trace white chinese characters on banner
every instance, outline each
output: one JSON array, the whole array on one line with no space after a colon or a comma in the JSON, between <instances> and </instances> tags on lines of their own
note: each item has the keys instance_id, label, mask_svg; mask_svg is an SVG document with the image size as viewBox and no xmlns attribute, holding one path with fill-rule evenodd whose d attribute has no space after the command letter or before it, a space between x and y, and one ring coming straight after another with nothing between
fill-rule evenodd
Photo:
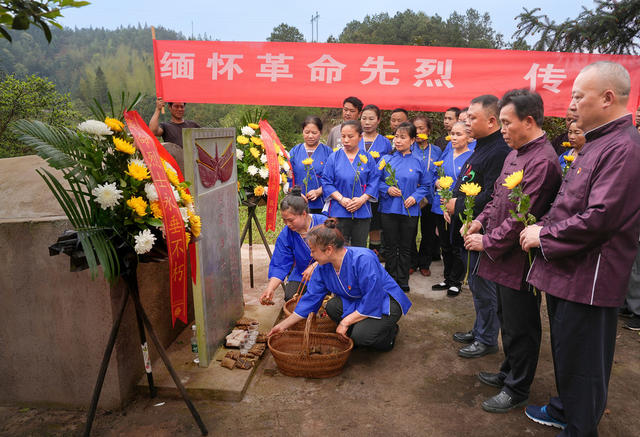
<instances>
[{"instance_id":1,"label":"white chinese characters on banner","mask_svg":"<svg viewBox=\"0 0 640 437\"><path fill-rule=\"evenodd\" d=\"M535 92L538 78L542 78L542 87L556 94L560 92L559 87L567 76L564 69L560 68L554 68L554 64L548 64L544 67L540 68L540 64L533 63L530 69L523 79L530 81L530 90Z\"/></svg>"},{"instance_id":2,"label":"white chinese characters on banner","mask_svg":"<svg viewBox=\"0 0 640 437\"><path fill-rule=\"evenodd\" d=\"M428 87L440 87L445 86L449 88L455 87L450 80L452 71L452 59L447 59L443 61L439 61L436 59L420 59L420 58L415 61L420 64L415 70L418 74L413 75L417 81L412 84L416 87L420 87L424 84ZM429 78L434 72L437 74L438 78Z\"/></svg>"},{"instance_id":3,"label":"white chinese characters on banner","mask_svg":"<svg viewBox=\"0 0 640 437\"><path fill-rule=\"evenodd\" d=\"M385 61L383 56L378 56L375 58L369 56L359 71L361 71L370 73L369 77L364 80L360 81L363 85L371 83L378 75L378 82L382 85L395 85L399 83L399 79L397 77L390 80L387 78L387 74L395 73L399 73L399 69L395 68L388 68L396 65L394 61Z\"/></svg>"},{"instance_id":4,"label":"white chinese characters on banner","mask_svg":"<svg viewBox=\"0 0 640 437\"><path fill-rule=\"evenodd\" d=\"M293 60L294 56L286 56L283 52L278 55L273 55L269 53L263 56L257 56L258 59L264 59L265 63L260 64L260 73L256 73L256 77L268 77L272 82L276 82L278 78L293 78L293 74L289 73L289 65L285 63L288 60Z\"/></svg>"},{"instance_id":5,"label":"white chinese characters on banner","mask_svg":"<svg viewBox=\"0 0 640 437\"><path fill-rule=\"evenodd\" d=\"M340 82L342 78L342 70L347 66L339 62L329 55L324 53L321 57L312 63L307 65L311 70L311 76L310 78L311 82L325 82L330 85L333 82Z\"/></svg>"},{"instance_id":6,"label":"white chinese characters on banner","mask_svg":"<svg viewBox=\"0 0 640 437\"><path fill-rule=\"evenodd\" d=\"M193 80L194 76L194 63L195 53L178 53L164 52L163 56L160 61L160 67L161 77L169 77L172 79L188 79Z\"/></svg>"},{"instance_id":7,"label":"white chinese characters on banner","mask_svg":"<svg viewBox=\"0 0 640 437\"><path fill-rule=\"evenodd\" d=\"M239 59L243 59L244 56L240 54L220 54L213 52L211 58L207 58L207 68L212 68L212 80L217 80L219 76L226 74L228 80L234 80L234 73L240 74L244 72L239 65L234 62Z\"/></svg>"}]
</instances>

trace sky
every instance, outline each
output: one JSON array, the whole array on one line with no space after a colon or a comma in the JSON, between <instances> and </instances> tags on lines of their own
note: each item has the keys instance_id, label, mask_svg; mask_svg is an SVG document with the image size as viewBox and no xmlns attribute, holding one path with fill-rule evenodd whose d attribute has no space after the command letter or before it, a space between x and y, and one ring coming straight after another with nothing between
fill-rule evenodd
<instances>
[{"instance_id":1,"label":"sky","mask_svg":"<svg viewBox=\"0 0 640 437\"><path fill-rule=\"evenodd\" d=\"M407 10L422 11L428 15L438 15L445 19L454 11L464 14L467 9L474 8L482 14L486 12L491 16L493 28L503 34L505 42L510 41L516 28L515 17L524 10L520 2L487 0L483 2L462 0L450 2L386 0L350 1L326 0L311 2L273 0L269 2L252 0L236 1L194 0L173 1L161 0L93 0L91 4L82 8L62 10L64 17L58 21L65 27L103 27L109 29L136 24L159 26L181 32L186 36L206 34L208 38L226 41L265 41L275 26L284 23L297 27L304 35L307 41L311 40L311 17L318 12L318 42L325 42L330 34L337 38L347 23L353 20L362 21L366 15L372 15L385 12L392 16L397 12ZM583 6L593 10L594 2L581 0L569 2L554 0L531 0L526 3L528 9L538 7L553 20L560 22L568 18L576 18Z\"/></svg>"}]
</instances>

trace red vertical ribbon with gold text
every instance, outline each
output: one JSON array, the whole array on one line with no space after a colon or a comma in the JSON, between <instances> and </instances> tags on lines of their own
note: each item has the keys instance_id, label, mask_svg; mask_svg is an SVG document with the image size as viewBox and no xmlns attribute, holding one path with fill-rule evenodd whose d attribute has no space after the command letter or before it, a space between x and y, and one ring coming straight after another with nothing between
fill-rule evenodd
<instances>
[{"instance_id":1,"label":"red vertical ribbon with gold text","mask_svg":"<svg viewBox=\"0 0 640 437\"><path fill-rule=\"evenodd\" d=\"M280 189L280 167L276 147L279 147L285 157L288 156L277 135L273 129L266 120L260 120L259 124L261 135L266 153L267 159L267 165L269 172L266 223L265 227L267 231L271 230L275 230L277 208L278 206L278 196Z\"/></svg>"},{"instance_id":2,"label":"red vertical ribbon with gold text","mask_svg":"<svg viewBox=\"0 0 640 437\"><path fill-rule=\"evenodd\" d=\"M137 147L140 151L149 170L154 185L158 194L163 216L163 221L169 258L172 326L175 326L175 320L179 319L187 324L187 263L185 225L174 196L171 184L167 178L158 149L161 145L135 110L124 113L124 118Z\"/></svg>"}]
</instances>

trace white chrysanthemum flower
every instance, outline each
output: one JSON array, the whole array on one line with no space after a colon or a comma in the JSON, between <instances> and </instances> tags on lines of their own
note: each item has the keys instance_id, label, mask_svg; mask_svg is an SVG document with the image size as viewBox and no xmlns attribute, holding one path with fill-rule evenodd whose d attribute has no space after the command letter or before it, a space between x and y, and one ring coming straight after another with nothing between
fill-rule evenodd
<instances>
[{"instance_id":1,"label":"white chrysanthemum flower","mask_svg":"<svg viewBox=\"0 0 640 437\"><path fill-rule=\"evenodd\" d=\"M195 214L195 208L193 203L187 203L186 206L187 210L193 214Z\"/></svg>"},{"instance_id":2,"label":"white chrysanthemum flower","mask_svg":"<svg viewBox=\"0 0 640 437\"><path fill-rule=\"evenodd\" d=\"M78 125L77 128L82 131L89 134L94 135L101 137L108 135L112 135L113 132L104 122L96 120L86 120Z\"/></svg>"},{"instance_id":3,"label":"white chrysanthemum flower","mask_svg":"<svg viewBox=\"0 0 640 437\"><path fill-rule=\"evenodd\" d=\"M260 169L258 173L259 173L260 177L264 179L267 179L269 175L269 170L265 167L264 167Z\"/></svg>"},{"instance_id":4,"label":"white chrysanthemum flower","mask_svg":"<svg viewBox=\"0 0 640 437\"><path fill-rule=\"evenodd\" d=\"M282 168L285 172L289 172L290 168L289 164L286 162L284 162L281 167L282 167Z\"/></svg>"},{"instance_id":5,"label":"white chrysanthemum flower","mask_svg":"<svg viewBox=\"0 0 640 437\"><path fill-rule=\"evenodd\" d=\"M188 213L188 209L185 207L180 207L179 209L183 219L185 223L188 223L189 219Z\"/></svg>"},{"instance_id":6,"label":"white chrysanthemum flower","mask_svg":"<svg viewBox=\"0 0 640 437\"><path fill-rule=\"evenodd\" d=\"M267 186L262 187L264 188L264 192L266 196L267 195L269 190L269 187Z\"/></svg>"},{"instance_id":7,"label":"white chrysanthemum flower","mask_svg":"<svg viewBox=\"0 0 640 437\"><path fill-rule=\"evenodd\" d=\"M173 171L177 176L177 172L173 166L168 162L163 160L163 162L169 170Z\"/></svg>"},{"instance_id":8,"label":"white chrysanthemum flower","mask_svg":"<svg viewBox=\"0 0 640 437\"><path fill-rule=\"evenodd\" d=\"M283 187L283 191L286 195L289 191L289 184L290 183L286 182Z\"/></svg>"},{"instance_id":9,"label":"white chrysanthemum flower","mask_svg":"<svg viewBox=\"0 0 640 437\"><path fill-rule=\"evenodd\" d=\"M118 204L120 199L122 199L122 190L117 189L115 181L114 183L99 185L92 190L92 194L96 197L96 202L100 204L101 208L104 209L112 208Z\"/></svg>"},{"instance_id":10,"label":"white chrysanthemum flower","mask_svg":"<svg viewBox=\"0 0 640 437\"><path fill-rule=\"evenodd\" d=\"M144 189L146 196L149 201L150 202L154 202L159 200L159 199L156 188L155 187L152 183L146 183Z\"/></svg>"},{"instance_id":11,"label":"white chrysanthemum flower","mask_svg":"<svg viewBox=\"0 0 640 437\"><path fill-rule=\"evenodd\" d=\"M244 156L244 154L243 150L239 149L236 149L236 156L238 160L242 160Z\"/></svg>"},{"instance_id":12,"label":"white chrysanthemum flower","mask_svg":"<svg viewBox=\"0 0 640 437\"><path fill-rule=\"evenodd\" d=\"M266 154L262 154L260 157L260 161L264 164L268 163L267 162L267 158Z\"/></svg>"},{"instance_id":13,"label":"white chrysanthemum flower","mask_svg":"<svg viewBox=\"0 0 640 437\"><path fill-rule=\"evenodd\" d=\"M135 241L134 251L135 250L137 254L144 254L149 252L153 246L156 239L155 235L153 235L149 229L145 229L139 233L134 237Z\"/></svg>"},{"instance_id":14,"label":"white chrysanthemum flower","mask_svg":"<svg viewBox=\"0 0 640 437\"><path fill-rule=\"evenodd\" d=\"M146 164L145 164L144 160L137 158L130 158L128 162L131 163L135 164L142 167L147 168Z\"/></svg>"},{"instance_id":15,"label":"white chrysanthemum flower","mask_svg":"<svg viewBox=\"0 0 640 437\"><path fill-rule=\"evenodd\" d=\"M246 136L252 136L255 134L255 130L249 126L245 126L241 128L241 133Z\"/></svg>"},{"instance_id":16,"label":"white chrysanthemum flower","mask_svg":"<svg viewBox=\"0 0 640 437\"><path fill-rule=\"evenodd\" d=\"M177 190L174 186L171 186L176 202L179 202L181 197L180 196L179 192Z\"/></svg>"},{"instance_id":17,"label":"white chrysanthemum flower","mask_svg":"<svg viewBox=\"0 0 640 437\"><path fill-rule=\"evenodd\" d=\"M277 152L279 156L284 156L282 151L278 146Z\"/></svg>"},{"instance_id":18,"label":"white chrysanthemum flower","mask_svg":"<svg viewBox=\"0 0 640 437\"><path fill-rule=\"evenodd\" d=\"M258 172L259 171L257 167L253 165L250 165L247 169L247 173L252 176L255 176Z\"/></svg>"}]
</instances>

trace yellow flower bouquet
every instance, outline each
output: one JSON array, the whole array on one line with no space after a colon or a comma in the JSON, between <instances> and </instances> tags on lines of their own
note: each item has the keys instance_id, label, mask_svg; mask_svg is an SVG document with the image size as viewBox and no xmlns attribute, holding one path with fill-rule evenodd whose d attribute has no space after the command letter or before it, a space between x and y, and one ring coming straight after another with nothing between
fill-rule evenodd
<instances>
[{"instance_id":1,"label":"yellow flower bouquet","mask_svg":"<svg viewBox=\"0 0 640 437\"><path fill-rule=\"evenodd\" d=\"M399 187L395 172L392 166L383 159L379 162L378 169L381 171L386 171L388 175L385 179L385 183L390 186L398 189L401 193L401 197L404 203L406 200ZM408 208L405 205L409 218L411 215Z\"/></svg>"},{"instance_id":2,"label":"yellow flower bouquet","mask_svg":"<svg viewBox=\"0 0 640 437\"><path fill-rule=\"evenodd\" d=\"M461 213L460 218L463 224L464 233L466 236L466 231L473 220L473 211L475 204L475 198L480 193L482 188L478 183L468 182L460 185L460 191L466 195L464 200L465 208L463 212L464 216ZM469 274L470 254L471 253L467 252L467 267L463 283L467 283Z\"/></svg>"}]
</instances>

